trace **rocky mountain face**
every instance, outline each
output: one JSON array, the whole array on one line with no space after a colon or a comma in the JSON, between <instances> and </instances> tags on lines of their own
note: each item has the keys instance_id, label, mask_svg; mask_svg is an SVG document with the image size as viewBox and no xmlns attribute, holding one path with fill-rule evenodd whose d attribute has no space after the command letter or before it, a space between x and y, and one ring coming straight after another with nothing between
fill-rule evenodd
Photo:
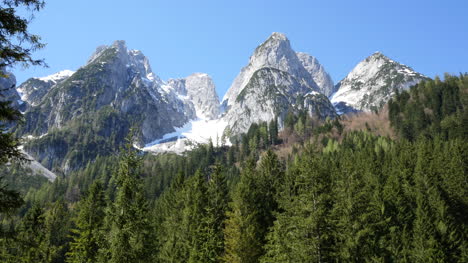
<instances>
[{"instance_id":1,"label":"rocky mountain face","mask_svg":"<svg viewBox=\"0 0 468 263\"><path fill-rule=\"evenodd\" d=\"M252 123L268 122L278 117L281 125L289 110L298 111L307 108L311 116L317 116L321 118L329 116L332 117L336 115L333 107L326 96L310 89L309 87L300 82L293 76L283 71L273 68L263 68L256 71L247 84L238 96L235 103L230 107L224 118L227 122L229 126L229 134L235 135L246 132Z\"/></svg>"},{"instance_id":2,"label":"rocky mountain face","mask_svg":"<svg viewBox=\"0 0 468 263\"><path fill-rule=\"evenodd\" d=\"M320 90L310 73L306 70L293 49L292 49L289 41L284 34L278 33L273 33L265 42L258 46L251 57L250 56L249 64L243 68L240 73L235 79L230 88L227 92L223 99L223 106L228 107L234 104L238 96L246 86L257 70L264 68L274 68L287 73L296 78L298 82L307 87L312 91L318 91Z\"/></svg>"},{"instance_id":3,"label":"rocky mountain face","mask_svg":"<svg viewBox=\"0 0 468 263\"><path fill-rule=\"evenodd\" d=\"M216 119L220 113L219 103L219 99L215 89L215 85L212 79L208 74L202 73L195 73L183 79L172 79L167 82L166 87L173 90L181 100L189 104L193 105L197 117L203 119Z\"/></svg>"},{"instance_id":4,"label":"rocky mountain face","mask_svg":"<svg viewBox=\"0 0 468 263\"><path fill-rule=\"evenodd\" d=\"M369 111L373 109L377 109L384 105L391 97L395 89L402 90L407 89L423 80L428 79L426 76L416 72L411 68L390 59L378 51L361 62L342 80L336 86L336 91L330 99L340 113L345 113L355 111Z\"/></svg>"},{"instance_id":5,"label":"rocky mountain face","mask_svg":"<svg viewBox=\"0 0 468 263\"><path fill-rule=\"evenodd\" d=\"M24 112L25 124L16 128L17 134L26 138L25 151L47 168L59 169L65 172L79 168L97 156L110 154L119 148L128 134L132 132L134 145L146 151L161 152L171 151L181 153L197 144L238 135L247 131L253 123L268 122L277 118L280 128L288 112L306 112L319 119L337 116L336 109L341 113L372 109L380 106L390 98L394 89L404 89L426 78L408 67L391 60L380 53L376 53L357 65L349 75L335 86L330 76L316 58L305 53L295 52L286 36L280 33L273 33L266 41L256 48L249 61L236 78L220 104L213 80L206 73L195 73L185 78L162 81L152 70L148 60L141 51L128 49L123 41L117 41L111 45L98 47L85 65L76 71L64 71L42 78L31 78L18 87L18 94L14 89L16 82L14 77L0 79L0 85L11 89L7 97Z\"/></svg>"},{"instance_id":6,"label":"rocky mountain face","mask_svg":"<svg viewBox=\"0 0 468 263\"><path fill-rule=\"evenodd\" d=\"M25 101L30 106L35 106L39 104L50 89L50 88L59 83L65 80L75 72L69 70L65 70L46 77L38 78L31 78L26 81L20 85L17 89L21 97L21 100Z\"/></svg>"},{"instance_id":7,"label":"rocky mountain face","mask_svg":"<svg viewBox=\"0 0 468 263\"><path fill-rule=\"evenodd\" d=\"M313 57L303 53L297 53L292 49L289 41L283 34L273 33L267 40L258 47L250 58L249 64L241 70L223 99L223 105L226 110L224 118L228 124L229 135L236 135L247 131L251 124L266 121L270 121L278 116L280 123L289 110L296 111L302 110L307 106L311 114L319 118L331 117L335 116L335 112L327 97L319 92L329 89L333 85L328 75ZM320 81L322 88L313 79Z\"/></svg>"},{"instance_id":8,"label":"rocky mountain face","mask_svg":"<svg viewBox=\"0 0 468 263\"><path fill-rule=\"evenodd\" d=\"M98 48L85 66L63 78L52 78L30 79L19 88L29 105L25 115L25 124L16 131L20 134L32 138L25 146L26 150L35 158L49 168L59 165L65 170L73 169L99 154L108 154L118 148L133 127L137 144L143 145L174 131L174 127L181 127L191 119L196 117L194 107L181 100L173 90L166 90L162 88L163 83L151 70L148 60L139 50L128 50L123 41L116 41L113 45ZM89 152L86 156L82 153L78 156L77 151Z\"/></svg>"},{"instance_id":9,"label":"rocky mountain face","mask_svg":"<svg viewBox=\"0 0 468 263\"><path fill-rule=\"evenodd\" d=\"M306 53L301 52L297 52L298 57L304 67L311 75L314 81L315 81L319 88L320 93L324 94L328 97L335 92L335 86L331 77L325 70L325 69L319 62L316 58Z\"/></svg>"},{"instance_id":10,"label":"rocky mountain face","mask_svg":"<svg viewBox=\"0 0 468 263\"><path fill-rule=\"evenodd\" d=\"M10 101L10 105L15 109L24 110L25 106L19 95L16 90L16 78L14 74L4 69L0 69L0 74L2 75L0 78L0 86L1 92L0 101Z\"/></svg>"}]
</instances>

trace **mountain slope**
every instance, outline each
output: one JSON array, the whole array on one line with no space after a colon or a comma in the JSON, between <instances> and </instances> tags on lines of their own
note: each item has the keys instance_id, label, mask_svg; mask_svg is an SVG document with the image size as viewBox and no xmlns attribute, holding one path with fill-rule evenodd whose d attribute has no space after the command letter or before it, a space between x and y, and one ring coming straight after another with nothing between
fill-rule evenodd
<instances>
[{"instance_id":1,"label":"mountain slope","mask_svg":"<svg viewBox=\"0 0 468 263\"><path fill-rule=\"evenodd\" d=\"M39 104L50 89L55 85L65 80L75 72L69 70L65 70L46 77L38 78L31 78L26 81L20 85L17 89L21 96L21 99L26 102L31 106L35 106Z\"/></svg>"},{"instance_id":2,"label":"mountain slope","mask_svg":"<svg viewBox=\"0 0 468 263\"><path fill-rule=\"evenodd\" d=\"M377 52L360 62L343 80L341 80L336 86L337 91L331 96L331 102L341 108L337 109L343 113L354 110L365 111L369 111L374 108L379 108L391 98L395 89L404 90L428 78L420 73L415 72L412 68L394 61L385 56L381 52Z\"/></svg>"},{"instance_id":3,"label":"mountain slope","mask_svg":"<svg viewBox=\"0 0 468 263\"><path fill-rule=\"evenodd\" d=\"M183 79L172 79L167 82L166 89L173 89L177 96L188 104L193 104L197 117L204 119L216 119L220 113L219 108L219 99L216 91L214 82L208 74L202 73L195 73Z\"/></svg>"},{"instance_id":4,"label":"mountain slope","mask_svg":"<svg viewBox=\"0 0 468 263\"><path fill-rule=\"evenodd\" d=\"M262 68L274 68L286 72L295 77L300 84L305 86L314 91L319 91L319 88L308 71L304 68L295 51L292 49L289 41L284 34L274 32L264 43L257 47L252 56L250 57L249 64L243 68L232 84L230 88L225 95L223 99L223 106L227 107L233 105L235 102L237 97L248 83L256 71Z\"/></svg>"},{"instance_id":5,"label":"mountain slope","mask_svg":"<svg viewBox=\"0 0 468 263\"><path fill-rule=\"evenodd\" d=\"M313 79L320 89L319 92L327 96L327 97L335 92L335 87L332 79L329 74L325 70L325 69L319 62L316 58L306 53L301 52L297 52L298 57L304 67L311 75Z\"/></svg>"},{"instance_id":6,"label":"mountain slope","mask_svg":"<svg viewBox=\"0 0 468 263\"><path fill-rule=\"evenodd\" d=\"M25 105L18 93L16 89L16 78L14 74L4 69L0 69L0 74L3 75L0 79L0 86L1 92L0 101L8 101L10 102L10 106L14 108L14 109L23 110L25 109Z\"/></svg>"},{"instance_id":7,"label":"mountain slope","mask_svg":"<svg viewBox=\"0 0 468 263\"><path fill-rule=\"evenodd\" d=\"M310 114L322 118L326 116L334 116L335 114L333 107L325 96L317 92L311 91L309 87L303 84L286 72L272 68L263 68L256 71L246 86L236 98L236 102L229 109L224 118L229 125L229 135L236 135L247 131L252 123L268 122L278 117L281 125L289 110L296 111L302 110L306 106Z\"/></svg>"},{"instance_id":8,"label":"mountain slope","mask_svg":"<svg viewBox=\"0 0 468 263\"><path fill-rule=\"evenodd\" d=\"M37 105L31 104L25 115L26 123L17 131L22 135L30 135L37 138L25 145L25 150L48 168L58 165L65 169L73 169L99 154L109 154L117 149L129 132L130 128L135 127L136 139L140 144L148 143L185 124L190 119L196 117L185 113L184 103L178 101L172 102L168 94L163 91L159 85L161 81L152 72L148 61L140 51L128 50L123 41L116 41L113 45L99 48L86 65L64 80L51 87L44 87L49 89ZM75 134L77 138L72 138L69 134ZM80 151L79 157L76 154L78 147ZM82 156L83 152L88 154Z\"/></svg>"},{"instance_id":9,"label":"mountain slope","mask_svg":"<svg viewBox=\"0 0 468 263\"><path fill-rule=\"evenodd\" d=\"M228 123L227 133L231 136L246 132L253 123L266 122L278 118L280 127L288 111L296 112L308 108L310 114L320 118L336 116L333 107L325 95L319 96L321 89L314 80L314 76L319 80L326 79L325 72L321 66L314 62L312 57L299 53L303 60L299 59L298 54L292 49L289 41L284 34L273 33L265 42L255 49L254 54L250 57L249 64L241 70L223 99L223 105L226 109L223 119ZM306 96L313 93L315 96ZM308 71L305 66L311 71Z\"/></svg>"}]
</instances>

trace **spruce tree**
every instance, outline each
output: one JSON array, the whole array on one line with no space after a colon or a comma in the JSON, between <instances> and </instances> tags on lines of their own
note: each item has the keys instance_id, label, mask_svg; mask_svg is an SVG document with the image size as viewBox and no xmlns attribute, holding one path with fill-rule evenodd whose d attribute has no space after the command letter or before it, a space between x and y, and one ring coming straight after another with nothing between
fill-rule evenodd
<instances>
[{"instance_id":1,"label":"spruce tree","mask_svg":"<svg viewBox=\"0 0 468 263\"><path fill-rule=\"evenodd\" d=\"M187 261L189 253L187 246L182 244L188 240L187 233L188 232L182 223L184 215L183 213L186 201L185 198L185 178L183 173L179 173L173 181L169 189L166 190L156 203L155 215L158 226L157 228L158 240L158 259L162 262L180 262Z\"/></svg>"},{"instance_id":2,"label":"spruce tree","mask_svg":"<svg viewBox=\"0 0 468 263\"><path fill-rule=\"evenodd\" d=\"M45 243L47 254L48 262L64 262L65 258L65 254L68 249L69 235L69 226L70 224L69 211L63 199L60 199L54 203L50 209L45 213L45 220L46 236Z\"/></svg>"},{"instance_id":3,"label":"spruce tree","mask_svg":"<svg viewBox=\"0 0 468 263\"><path fill-rule=\"evenodd\" d=\"M225 230L225 254L223 258L224 262L258 262L259 258L264 254L264 248L266 237L268 230L273 224L275 218L274 214L278 207L277 198L277 188L283 177L283 170L276 155L272 151L268 151L262 157L257 171L255 168L255 164L253 160L248 161L246 166L242 172L240 181L236 187L231 205L231 209L228 213Z\"/></svg>"},{"instance_id":4,"label":"spruce tree","mask_svg":"<svg viewBox=\"0 0 468 263\"><path fill-rule=\"evenodd\" d=\"M290 169L291 175L283 187L280 204L280 211L270 233L267 238L266 253L260 262L325 262L332 261L331 252L333 246L331 234L330 213L332 203L332 199L330 195L331 189L331 180L328 168L321 160L317 158L310 146L295 163Z\"/></svg>"},{"instance_id":5,"label":"spruce tree","mask_svg":"<svg viewBox=\"0 0 468 263\"><path fill-rule=\"evenodd\" d=\"M154 238L152 237L153 231L149 216L148 203L143 192L139 172L141 159L128 141L125 149L121 154L118 170L114 175L116 186L116 196L109 215L110 236L109 245L109 258L108 262L122 263L133 262L151 262L153 258L154 250L153 242Z\"/></svg>"},{"instance_id":6,"label":"spruce tree","mask_svg":"<svg viewBox=\"0 0 468 263\"><path fill-rule=\"evenodd\" d=\"M46 242L46 233L45 218L43 210L38 204L34 204L28 211L22 220L19 226L18 232L18 239L20 243L18 252L19 256L19 262L49 262L48 253L47 255L48 249Z\"/></svg>"},{"instance_id":7,"label":"spruce tree","mask_svg":"<svg viewBox=\"0 0 468 263\"><path fill-rule=\"evenodd\" d=\"M70 251L67 255L67 262L74 263L96 262L98 257L99 249L102 248L105 234L103 230L106 203L105 202L103 186L99 181L92 184L88 193L78 204L78 214L75 220L76 228L72 230L73 234L73 240L70 245Z\"/></svg>"},{"instance_id":8,"label":"spruce tree","mask_svg":"<svg viewBox=\"0 0 468 263\"><path fill-rule=\"evenodd\" d=\"M216 164L209 180L207 191L208 201L206 206L201 224L202 228L200 232L202 241L198 255L199 262L218 262L224 251L224 236L223 232L229 200L228 189L225 175L220 164Z\"/></svg>"}]
</instances>

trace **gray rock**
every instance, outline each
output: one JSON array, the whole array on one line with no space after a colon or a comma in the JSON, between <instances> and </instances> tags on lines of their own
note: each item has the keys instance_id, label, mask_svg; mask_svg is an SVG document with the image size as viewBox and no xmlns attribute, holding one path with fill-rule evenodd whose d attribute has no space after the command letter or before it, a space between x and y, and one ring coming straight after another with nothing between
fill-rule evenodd
<instances>
[{"instance_id":1,"label":"gray rock","mask_svg":"<svg viewBox=\"0 0 468 263\"><path fill-rule=\"evenodd\" d=\"M319 80L326 79L328 75L317 61L311 60L304 54L299 53L301 60L291 46L284 34L273 33L265 42L258 47L250 58L249 64L241 70L223 99L223 106L226 110L223 117L228 124L227 132L231 136L246 132L253 123L268 122L277 117L281 123L288 111L298 112L300 110L307 109L311 115L315 115L320 118L331 117L336 115L335 111L325 95L318 93L323 89L318 86L314 80L314 76ZM329 82L324 89L329 89Z\"/></svg>"},{"instance_id":2,"label":"gray rock","mask_svg":"<svg viewBox=\"0 0 468 263\"><path fill-rule=\"evenodd\" d=\"M230 106L234 104L237 97L250 80L254 73L258 70L265 67L274 68L286 72L294 77L303 85L307 87L312 91L319 91L319 88L308 71L304 67L294 50L292 49L289 41L284 34L278 33L273 33L266 41L256 48L253 55L250 58L249 64L243 68L240 73L235 79L230 88L223 99L223 105L226 109Z\"/></svg>"},{"instance_id":3,"label":"gray rock","mask_svg":"<svg viewBox=\"0 0 468 263\"><path fill-rule=\"evenodd\" d=\"M320 89L319 92L327 96L327 97L331 95L335 92L335 86L332 79L323 66L319 62L316 58L306 53L301 52L297 52L298 57L304 67L311 75L313 79Z\"/></svg>"},{"instance_id":4,"label":"gray rock","mask_svg":"<svg viewBox=\"0 0 468 263\"><path fill-rule=\"evenodd\" d=\"M336 86L337 91L331 98L332 103L339 106L340 113L346 113L350 111L369 111L373 109L378 109L384 105L392 96L395 89L400 90L405 90L418 83L428 78L409 67L392 60L378 51L361 62L342 80Z\"/></svg>"},{"instance_id":5,"label":"gray rock","mask_svg":"<svg viewBox=\"0 0 468 263\"><path fill-rule=\"evenodd\" d=\"M21 99L16 89L16 78L14 74L4 69L0 69L0 74L4 76L0 76L0 101L10 101L10 106L15 109L20 110L24 110L25 105L24 104L24 103Z\"/></svg>"}]
</instances>

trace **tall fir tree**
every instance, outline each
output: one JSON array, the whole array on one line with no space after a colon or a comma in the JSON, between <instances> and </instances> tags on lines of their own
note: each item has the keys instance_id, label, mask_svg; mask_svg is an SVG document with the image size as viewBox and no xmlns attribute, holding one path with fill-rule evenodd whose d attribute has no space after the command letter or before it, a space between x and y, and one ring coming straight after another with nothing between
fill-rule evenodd
<instances>
[{"instance_id":1,"label":"tall fir tree","mask_svg":"<svg viewBox=\"0 0 468 263\"><path fill-rule=\"evenodd\" d=\"M208 184L207 191L208 201L205 207L204 215L201 224L202 228L200 232L202 242L200 246L200 250L198 253L198 262L219 262L224 250L224 236L223 232L227 208L228 208L229 196L226 178L223 170L220 164L216 164L213 168Z\"/></svg>"},{"instance_id":2,"label":"tall fir tree","mask_svg":"<svg viewBox=\"0 0 468 263\"><path fill-rule=\"evenodd\" d=\"M67 262L72 263L84 263L97 262L99 250L103 248L104 238L104 222L106 203L102 183L98 181L92 184L88 193L78 204L78 214L75 220L76 228L72 230L73 236L73 241L70 242L70 250L67 256Z\"/></svg>"},{"instance_id":3,"label":"tall fir tree","mask_svg":"<svg viewBox=\"0 0 468 263\"><path fill-rule=\"evenodd\" d=\"M331 179L328 167L318 158L312 148L308 147L301 157L297 159L289 170L291 174L283 187L280 203L280 211L277 216L275 223L267 237L266 254L262 257L261 262L325 262L332 261L331 251L333 247L331 225L329 221L332 204L332 199L330 195L331 189Z\"/></svg>"},{"instance_id":4,"label":"tall fir tree","mask_svg":"<svg viewBox=\"0 0 468 263\"><path fill-rule=\"evenodd\" d=\"M63 262L65 261L65 254L68 249L69 236L70 222L69 211L65 202L63 199L58 199L52 206L45 214L45 220L46 236L45 243L47 254L48 262L54 263Z\"/></svg>"},{"instance_id":5,"label":"tall fir tree","mask_svg":"<svg viewBox=\"0 0 468 263\"><path fill-rule=\"evenodd\" d=\"M109 244L109 258L108 262L118 263L137 262L151 262L154 257L154 253L153 236L154 230L150 221L148 203L142 188L139 170L141 159L132 147L131 143L128 142L125 150L121 152L121 157L119 164L118 171L114 174L116 186L117 186L115 199L110 211L108 223L110 231Z\"/></svg>"},{"instance_id":6,"label":"tall fir tree","mask_svg":"<svg viewBox=\"0 0 468 263\"><path fill-rule=\"evenodd\" d=\"M277 187L283 176L283 170L275 154L271 151L267 151L262 157L259 166L259 170L255 169L255 162L250 159L241 174L241 178L234 192L233 199L226 223L224 234L225 234L225 254L223 258L224 262L258 262L259 258L264 254L264 247L267 231L272 226L275 219L274 214L277 208Z\"/></svg>"},{"instance_id":7,"label":"tall fir tree","mask_svg":"<svg viewBox=\"0 0 468 263\"><path fill-rule=\"evenodd\" d=\"M22 220L19 226L18 232L19 248L18 253L19 257L17 262L49 262L48 253L48 249L46 242L46 232L45 217L43 209L37 204L33 204L33 205L28 211Z\"/></svg>"}]
</instances>

